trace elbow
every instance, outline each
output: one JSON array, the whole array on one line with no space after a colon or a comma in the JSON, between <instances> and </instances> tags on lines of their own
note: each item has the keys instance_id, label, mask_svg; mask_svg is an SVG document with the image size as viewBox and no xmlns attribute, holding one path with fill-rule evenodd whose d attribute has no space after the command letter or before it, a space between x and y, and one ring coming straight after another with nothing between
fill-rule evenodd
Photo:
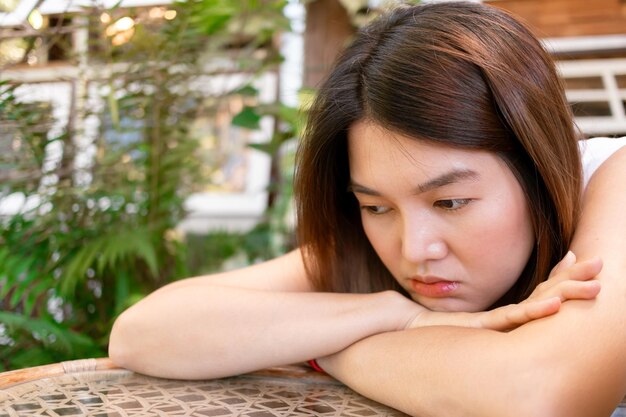
<instances>
[{"instance_id":1,"label":"elbow","mask_svg":"<svg viewBox=\"0 0 626 417\"><path fill-rule=\"evenodd\" d=\"M121 314L114 323L111 332L109 339L108 354L111 361L115 366L146 375L165 378L186 378L193 375L179 365L185 361L178 358L180 355L168 349L168 345L162 336L162 332L155 320L151 320L145 316L145 312L138 310L134 306Z\"/></svg>"},{"instance_id":2,"label":"elbow","mask_svg":"<svg viewBox=\"0 0 626 417\"><path fill-rule=\"evenodd\" d=\"M127 312L125 312L115 321L111 331L109 339L108 352L109 357L114 364L119 367L131 370L137 370L136 358L141 357L138 353L139 347L135 346L135 339L131 336L133 335L132 328Z\"/></svg>"},{"instance_id":3,"label":"elbow","mask_svg":"<svg viewBox=\"0 0 626 417\"><path fill-rule=\"evenodd\" d=\"M128 368L128 354L124 346L120 341L116 331L112 331L110 337L108 348L108 356L114 364L118 367L124 368Z\"/></svg>"}]
</instances>

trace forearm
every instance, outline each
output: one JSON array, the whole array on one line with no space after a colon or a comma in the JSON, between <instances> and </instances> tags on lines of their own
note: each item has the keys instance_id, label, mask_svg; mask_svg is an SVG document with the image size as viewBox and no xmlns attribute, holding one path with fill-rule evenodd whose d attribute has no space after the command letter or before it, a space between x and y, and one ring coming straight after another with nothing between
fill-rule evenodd
<instances>
[{"instance_id":1,"label":"forearm","mask_svg":"<svg viewBox=\"0 0 626 417\"><path fill-rule=\"evenodd\" d=\"M609 416L625 393L624 379L623 336L615 334L612 341L597 332L592 319L581 323L581 318L590 312L591 302L585 301L564 311L563 317L556 316L526 325L511 333L500 333L486 330L439 326L377 335L360 341L341 352L319 360L320 364L333 376L367 397L419 417L471 416L482 417L533 416L570 417Z\"/></svg>"},{"instance_id":2,"label":"forearm","mask_svg":"<svg viewBox=\"0 0 626 417\"><path fill-rule=\"evenodd\" d=\"M486 330L437 326L391 333L370 337L355 344L339 353L323 359L319 362L332 375L364 395L414 416L425 417L462 416L473 417L539 416L550 415L538 411L542 393L536 381L531 385L536 391L526 390L529 386L525 380L532 378L533 368L524 367L523 362L514 360L503 352L509 353L516 348L509 343L507 334Z\"/></svg>"},{"instance_id":3,"label":"forearm","mask_svg":"<svg viewBox=\"0 0 626 417\"><path fill-rule=\"evenodd\" d=\"M402 326L397 307L405 303L399 294L390 292L364 295L344 294L276 292L217 286L185 285L165 291L157 292L124 313L115 324L111 337L110 353L119 365L147 374L177 378L212 378L242 373L266 367L287 364L327 355L340 350L369 335L392 330Z\"/></svg>"}]
</instances>

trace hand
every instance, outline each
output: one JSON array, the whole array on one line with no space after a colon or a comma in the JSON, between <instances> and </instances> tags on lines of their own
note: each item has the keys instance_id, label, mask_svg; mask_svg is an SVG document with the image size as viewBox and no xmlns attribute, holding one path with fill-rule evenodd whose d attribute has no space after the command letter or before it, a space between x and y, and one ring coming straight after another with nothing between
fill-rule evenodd
<instances>
[{"instance_id":1,"label":"hand","mask_svg":"<svg viewBox=\"0 0 626 417\"><path fill-rule=\"evenodd\" d=\"M600 291L600 282L592 279L602 270L602 262L598 257L577 263L575 255L569 251L564 258L554 267L547 280L539 285L528 298L520 303L508 305L489 311L473 313L459 312L434 312L427 310L422 311L407 323L405 329L437 325L443 325L480 328L502 331L509 331L531 321L552 315L559 311L561 304L568 300L594 299Z\"/></svg>"},{"instance_id":2,"label":"hand","mask_svg":"<svg viewBox=\"0 0 626 417\"><path fill-rule=\"evenodd\" d=\"M489 329L499 331L509 331L531 321L555 314L560 309L561 301L558 297L550 297L550 298L533 301L525 301L518 304L512 304L504 306L488 311L468 313L470 312L435 312L427 310L414 318L406 327L406 329L437 325L448 326L454 326Z\"/></svg>"},{"instance_id":3,"label":"hand","mask_svg":"<svg viewBox=\"0 0 626 417\"><path fill-rule=\"evenodd\" d=\"M525 302L535 301L552 297L558 297L562 303L567 300L580 299L592 299L596 297L600 290L600 281L593 280L602 269L602 261L598 256L584 261L578 262L574 253L569 251L565 256L552 270L547 280L539 284Z\"/></svg>"}]
</instances>

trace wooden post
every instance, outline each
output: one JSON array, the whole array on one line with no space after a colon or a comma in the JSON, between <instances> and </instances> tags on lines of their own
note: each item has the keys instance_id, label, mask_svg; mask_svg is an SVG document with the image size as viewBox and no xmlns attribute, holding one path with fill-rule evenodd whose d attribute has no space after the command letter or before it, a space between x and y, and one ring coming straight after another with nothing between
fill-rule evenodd
<instances>
[{"instance_id":1,"label":"wooden post","mask_svg":"<svg viewBox=\"0 0 626 417\"><path fill-rule=\"evenodd\" d=\"M315 0L306 4L306 27L304 39L304 73L303 86L309 88L316 88L323 80L338 54L350 39L355 30L351 23L347 12L338 0Z\"/></svg>"},{"instance_id":2,"label":"wooden post","mask_svg":"<svg viewBox=\"0 0 626 417\"><path fill-rule=\"evenodd\" d=\"M598 35L626 34L626 2L622 0L500 0L486 0L485 3L507 10L527 21L539 37L593 36Z\"/></svg>"}]
</instances>

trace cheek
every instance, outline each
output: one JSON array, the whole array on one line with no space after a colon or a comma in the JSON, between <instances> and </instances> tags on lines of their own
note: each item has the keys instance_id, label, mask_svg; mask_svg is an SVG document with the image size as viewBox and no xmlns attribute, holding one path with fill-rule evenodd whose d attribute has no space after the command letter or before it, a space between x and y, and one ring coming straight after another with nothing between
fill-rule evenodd
<instances>
[{"instance_id":1,"label":"cheek","mask_svg":"<svg viewBox=\"0 0 626 417\"><path fill-rule=\"evenodd\" d=\"M385 247L385 242L387 238L384 234L381 233L381 228L377 226L374 222L369 221L365 218L363 218L362 223L365 234L368 240L377 253L381 256L380 250Z\"/></svg>"},{"instance_id":2,"label":"cheek","mask_svg":"<svg viewBox=\"0 0 626 417\"><path fill-rule=\"evenodd\" d=\"M494 210L489 217L483 238L483 243L489 246L495 251L514 254L524 253L526 248L534 242L534 234L529 214L524 204L520 206L515 204L506 205L500 210ZM509 261L524 262L528 259L509 259Z\"/></svg>"},{"instance_id":3,"label":"cheek","mask_svg":"<svg viewBox=\"0 0 626 417\"><path fill-rule=\"evenodd\" d=\"M490 288L493 293L490 301L494 302L515 284L522 272L533 250L535 238L529 213L525 201L515 197L510 204L505 204L486 214L482 229L476 242L471 246L475 252L469 256L474 256L483 272L481 275L486 278L484 284Z\"/></svg>"},{"instance_id":4,"label":"cheek","mask_svg":"<svg viewBox=\"0 0 626 417\"><path fill-rule=\"evenodd\" d=\"M392 224L384 225L379 221L371 221L372 219L363 218L362 223L365 234L368 240L380 259L390 272L394 275L395 265L398 264L400 257L400 249L395 246L395 237Z\"/></svg>"}]
</instances>

